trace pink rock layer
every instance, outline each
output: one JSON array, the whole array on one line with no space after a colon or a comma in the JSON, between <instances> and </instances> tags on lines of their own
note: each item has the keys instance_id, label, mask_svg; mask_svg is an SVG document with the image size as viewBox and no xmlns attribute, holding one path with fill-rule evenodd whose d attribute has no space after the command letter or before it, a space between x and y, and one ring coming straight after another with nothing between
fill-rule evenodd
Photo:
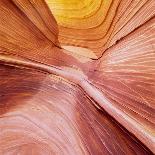
<instances>
[{"instance_id":1,"label":"pink rock layer","mask_svg":"<svg viewBox=\"0 0 155 155\"><path fill-rule=\"evenodd\" d=\"M44 0L33 1L31 0L1 0L0 3L0 155L37 155L64 154L68 155L87 154L93 154L97 155L104 154L124 155L129 154L151 154L155 153L155 17L154 19L155 2L150 0L144 1L120 1L114 0L111 7L117 9L118 13L109 11L109 14L116 13L116 16L112 18L114 27L111 25L106 33L112 33L103 38L107 43L94 39L94 43L90 44L90 41L83 41L89 49L83 49L83 42L78 38L84 35L89 38L91 34L95 32L89 31L85 32L67 27L63 28L61 24L57 23L52 14L48 6ZM67 36L77 39L77 44L73 45L71 40L66 44ZM138 14L143 10L149 15L144 18ZM105 30L101 31L104 26L104 23L98 30L104 34ZM134 14L130 13L130 18L125 18L128 13L134 11ZM64 41L60 36L65 33ZM70 47L63 50L63 45ZM107 17L107 23L112 19ZM96 55L95 59L89 55ZM104 46L99 48L100 43ZM109 29L113 27L113 31ZM88 52L88 56L84 53ZM76 45L81 47L74 47Z\"/></svg>"}]
</instances>

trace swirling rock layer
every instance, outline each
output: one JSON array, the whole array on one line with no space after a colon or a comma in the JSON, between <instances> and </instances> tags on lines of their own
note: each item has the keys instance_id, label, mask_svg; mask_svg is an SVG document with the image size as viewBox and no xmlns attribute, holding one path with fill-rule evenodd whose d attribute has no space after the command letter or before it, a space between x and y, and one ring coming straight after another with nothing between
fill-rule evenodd
<instances>
[{"instance_id":1,"label":"swirling rock layer","mask_svg":"<svg viewBox=\"0 0 155 155\"><path fill-rule=\"evenodd\" d=\"M155 12L155 0L78 0L80 1L74 0L69 1L63 0L45 0L53 12L58 22L60 34L59 32L59 40L62 45L69 46L75 46L87 48L93 51L94 55L90 55L86 53L82 53L82 54L91 58L96 58L100 57L105 50L109 47L113 45L119 40L125 36L130 33L136 28L143 24L152 17L154 16Z\"/></svg>"},{"instance_id":2,"label":"swirling rock layer","mask_svg":"<svg viewBox=\"0 0 155 155\"><path fill-rule=\"evenodd\" d=\"M142 154L149 154L149 151L143 147L144 146L112 119L107 113L99 111L93 106L92 101L78 86L73 85L64 79L60 80L56 76L45 73L40 73L34 70L30 70L19 68L8 66L4 66L2 65L0 69L0 76L5 77L5 81L1 79L1 106L0 111L1 115L0 122L0 135L1 139L0 143L1 149L0 153L3 154L43 154L135 154L133 153Z\"/></svg>"},{"instance_id":3,"label":"swirling rock layer","mask_svg":"<svg viewBox=\"0 0 155 155\"><path fill-rule=\"evenodd\" d=\"M87 0L80 1L76 0L64 1L66 0L0 0L0 155L37 155L60 154L72 155L83 154L93 154L97 155L104 154L124 155L129 154L151 154L155 153L155 47L155 1L153 0Z\"/></svg>"}]
</instances>

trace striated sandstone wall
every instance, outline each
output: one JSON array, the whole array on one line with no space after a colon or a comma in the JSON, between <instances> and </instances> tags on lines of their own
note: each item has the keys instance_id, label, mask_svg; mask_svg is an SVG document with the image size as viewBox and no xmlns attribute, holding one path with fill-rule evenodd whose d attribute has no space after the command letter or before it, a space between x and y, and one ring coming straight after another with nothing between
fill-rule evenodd
<instances>
[{"instance_id":1,"label":"striated sandstone wall","mask_svg":"<svg viewBox=\"0 0 155 155\"><path fill-rule=\"evenodd\" d=\"M76 155L85 155L89 154L96 155L129 155L127 154L147 155L155 153L155 0L47 0L0 0L0 155L51 155L55 154Z\"/></svg>"}]
</instances>

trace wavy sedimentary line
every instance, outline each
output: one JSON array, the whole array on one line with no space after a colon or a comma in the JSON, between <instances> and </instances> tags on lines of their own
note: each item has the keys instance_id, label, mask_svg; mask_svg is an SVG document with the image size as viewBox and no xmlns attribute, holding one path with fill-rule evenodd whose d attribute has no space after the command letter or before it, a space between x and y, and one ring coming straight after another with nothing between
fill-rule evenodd
<instances>
[{"instance_id":1,"label":"wavy sedimentary line","mask_svg":"<svg viewBox=\"0 0 155 155\"><path fill-rule=\"evenodd\" d=\"M38 2L31 0L12 0L12 1L22 13L24 13L29 20L42 32L47 39L51 41L52 41L56 46L58 42L57 41L58 30L56 21L48 7L44 1L40 0L36 1Z\"/></svg>"},{"instance_id":2,"label":"wavy sedimentary line","mask_svg":"<svg viewBox=\"0 0 155 155\"><path fill-rule=\"evenodd\" d=\"M109 113L115 118L122 124L140 140L147 146L154 151L155 137L155 121L154 123L155 115L155 79L155 30L155 17L148 22L128 36L123 39L117 44L111 48L107 50L105 54L99 60L96 65L96 73L90 74L89 78L96 87L101 90L103 94L109 102L109 108L112 107L116 108L118 110L118 114L109 110ZM119 110L121 110L122 115L123 116L119 117ZM104 103L103 106L105 108Z\"/></svg>"},{"instance_id":3,"label":"wavy sedimentary line","mask_svg":"<svg viewBox=\"0 0 155 155\"><path fill-rule=\"evenodd\" d=\"M96 56L86 54L82 54L92 58L100 57L105 50L116 43L116 41L120 39L130 33L135 29L147 21L155 15L155 0L137 0L139 1L131 0L127 0L129 1L124 0L120 1L118 0L108 1L104 0L100 1L93 1L92 3L88 0L83 1L79 1L74 5L68 5L67 1L61 0L53 0L55 1L46 0L47 4L48 4L57 20L59 27L59 40L61 45L67 45L88 48L92 50ZM86 10L91 16L82 16L82 10ZM94 7L97 11L90 12L93 2ZM81 9L77 9L79 4ZM60 6L62 5L67 7ZM97 6L100 5L100 7ZM77 1L72 1L75 2Z\"/></svg>"},{"instance_id":4,"label":"wavy sedimentary line","mask_svg":"<svg viewBox=\"0 0 155 155\"><path fill-rule=\"evenodd\" d=\"M90 97L96 101L96 103L93 102L98 109L98 104L104 109L117 120L130 131L135 134L136 132L136 136L137 138L138 133L142 136L140 137L138 136L139 139L147 146L153 151L154 139L150 134L149 132L147 133L145 129L146 128L142 128L141 125L137 124L137 121L133 120L137 117L134 117L134 119L124 113L124 110L121 109L121 110L116 106L112 104L113 102L104 94L103 94L97 89L92 85L90 83L85 76L80 73L77 72L72 70L69 71L62 68L54 67L41 64L32 62L27 62L23 60L11 58L4 56L0 55L1 62L5 62L7 64L11 63L13 65L18 65L30 68L34 68L38 70L38 69L42 71L47 72L51 74L55 74L75 83L79 85ZM145 115L146 112L148 115L151 115L151 113L149 109L148 108L142 111ZM115 97L115 94L110 94L111 96L110 95L111 98ZM141 102L141 98L137 98L137 102ZM132 98L135 98L133 92L131 92ZM118 92L123 93L121 89L119 89L115 91L120 91ZM123 99L123 101L127 102L127 100ZM104 79L106 84L107 80L105 79ZM135 104L136 107L139 104ZM112 84L111 85L113 84L112 82L108 85ZM105 83L103 82L102 82L103 84ZM138 109L135 110L138 111ZM131 125L132 129L130 127ZM147 138L148 142L146 140ZM125 118L125 122L124 120ZM145 138L145 142L144 140Z\"/></svg>"},{"instance_id":5,"label":"wavy sedimentary line","mask_svg":"<svg viewBox=\"0 0 155 155\"><path fill-rule=\"evenodd\" d=\"M126 5L124 0L117 6L118 1L111 3L111 9L115 7L117 11L116 17L114 12L109 14L112 18L121 17L125 14L125 8L130 8L131 14L126 14L125 17L129 17L128 20L132 19L136 20L133 26L133 21L128 25L128 22L123 25L115 23L117 28L114 34L122 37L124 27L128 26L129 30L127 35L131 29L130 35L126 37L105 52L101 59L93 62L84 54L91 52L88 57L94 56L92 50L88 50L76 47L67 47L68 50L61 49L57 41L58 33L57 25L53 17L49 11L44 1L37 1L26 0L22 1L14 0L0 0L0 63L6 65L1 65L1 97L1 119L0 123L2 132L1 136L4 141L0 142L3 149L1 151L4 155L5 153L38 154L51 154L55 153L76 154L143 154L147 154L151 153L138 142L137 138L146 145L151 150L155 153L154 146L154 82L154 59L154 19L152 19L137 30L135 28L151 18L154 14L153 7L154 9L153 1L127 1ZM105 120L103 116L105 111L100 112L95 109L92 104L106 111L128 130L124 132L118 124L105 113ZM132 17L143 10L144 12L146 5L149 12L146 11L146 16L134 19ZM94 6L97 1L90 1L90 5ZM134 134L136 138L132 138L128 131ZM81 7L81 1L78 9L88 7ZM64 110L63 114L58 111ZM109 127L105 126L108 121ZM17 126L12 126L17 122ZM30 130L32 125L34 130ZM81 56L77 53L82 52ZM67 134L72 135L70 138ZM121 9L121 5L125 6ZM31 71L27 70L31 68Z\"/></svg>"},{"instance_id":6,"label":"wavy sedimentary line","mask_svg":"<svg viewBox=\"0 0 155 155\"><path fill-rule=\"evenodd\" d=\"M40 73L33 69L23 69L22 66L15 67L7 65L1 65L0 70L0 77L4 77L6 79L0 78L0 92L1 96L0 117L0 147L0 153L3 154L73 154L145 154L151 154L150 151L143 147L143 145L133 137L125 130L120 127L113 119L103 112L99 112L92 104L93 101L88 98L82 90L68 81L60 80L59 77L49 74Z\"/></svg>"},{"instance_id":7,"label":"wavy sedimentary line","mask_svg":"<svg viewBox=\"0 0 155 155\"><path fill-rule=\"evenodd\" d=\"M43 58L49 55L49 50L54 51L54 47L57 45L58 41L57 42L58 30L57 25L55 20L51 13L47 8L48 8L45 2L41 1L33 2L25 0L23 1L1 0L0 3L0 37L0 47L1 51L3 51L13 53L17 55L34 58L41 57Z\"/></svg>"},{"instance_id":8,"label":"wavy sedimentary line","mask_svg":"<svg viewBox=\"0 0 155 155\"><path fill-rule=\"evenodd\" d=\"M0 3L0 53L5 54L9 54L17 56L26 58L30 60L50 65L63 66L69 66L71 67L78 66L78 68L88 68L88 66L82 67L85 64L80 61L87 62L91 61L87 58L83 57L76 54L70 54L67 50L61 49L57 40L58 36L58 30L56 21L52 15L49 11L45 2L41 0L42 1L32 1L24 0L20 1L16 0L10 1L12 0L1 0Z\"/></svg>"}]
</instances>

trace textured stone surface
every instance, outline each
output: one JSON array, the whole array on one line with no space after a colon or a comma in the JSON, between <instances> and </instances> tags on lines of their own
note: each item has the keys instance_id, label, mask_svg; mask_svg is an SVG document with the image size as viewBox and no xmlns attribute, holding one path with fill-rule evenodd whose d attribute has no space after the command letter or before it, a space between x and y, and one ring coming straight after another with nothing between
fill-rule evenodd
<instances>
[{"instance_id":1,"label":"textured stone surface","mask_svg":"<svg viewBox=\"0 0 155 155\"><path fill-rule=\"evenodd\" d=\"M146 155L155 153L155 43L155 0L94 0L82 0L84 1L72 0L68 1L64 0L0 0L0 155L37 155L60 154L72 155L83 154L91 154L95 155L106 154L121 155L131 154Z\"/></svg>"}]
</instances>

